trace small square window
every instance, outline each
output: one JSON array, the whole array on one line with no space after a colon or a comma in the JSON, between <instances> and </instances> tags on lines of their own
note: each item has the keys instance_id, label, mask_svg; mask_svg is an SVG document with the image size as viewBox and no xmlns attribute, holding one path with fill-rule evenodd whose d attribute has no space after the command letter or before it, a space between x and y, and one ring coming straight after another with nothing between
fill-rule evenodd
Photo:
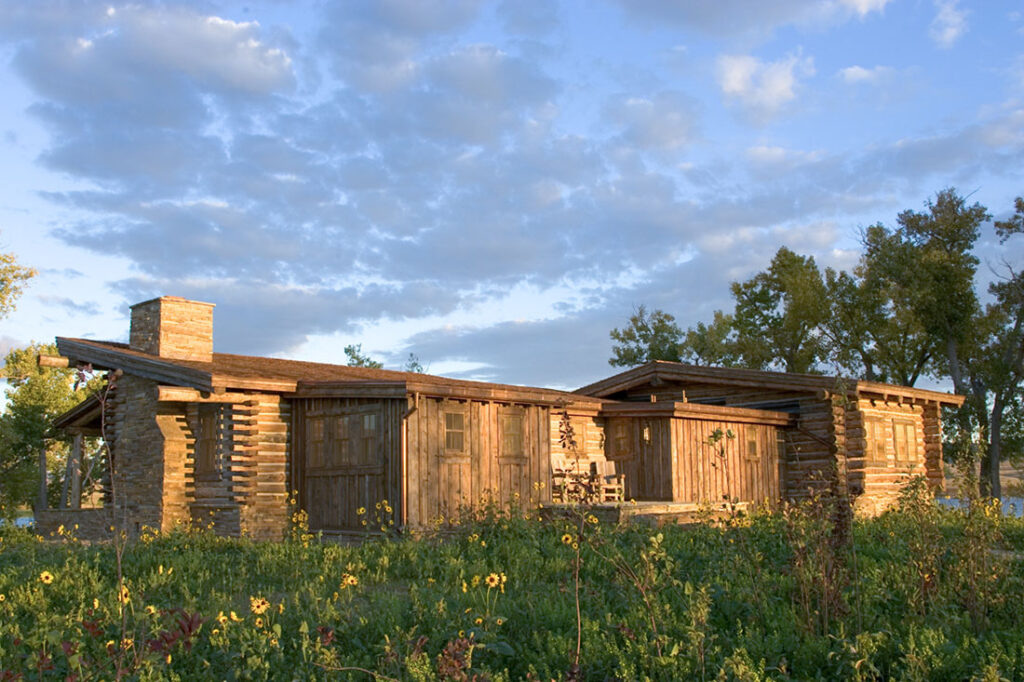
<instances>
[{"instance_id":1,"label":"small square window","mask_svg":"<svg viewBox=\"0 0 1024 682\"><path fill-rule=\"evenodd\" d=\"M520 413L507 413L501 415L501 455L507 457L521 457L525 454L524 450L523 435L523 415Z\"/></svg>"},{"instance_id":2,"label":"small square window","mask_svg":"<svg viewBox=\"0 0 1024 682\"><path fill-rule=\"evenodd\" d=\"M460 412L445 412L445 450L450 451L463 452L465 449L465 415Z\"/></svg>"}]
</instances>

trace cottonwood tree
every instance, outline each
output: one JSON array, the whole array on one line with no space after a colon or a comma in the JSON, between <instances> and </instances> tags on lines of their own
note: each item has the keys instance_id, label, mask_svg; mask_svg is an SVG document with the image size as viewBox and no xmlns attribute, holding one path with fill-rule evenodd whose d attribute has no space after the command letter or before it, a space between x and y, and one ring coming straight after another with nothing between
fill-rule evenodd
<instances>
[{"instance_id":1,"label":"cottonwood tree","mask_svg":"<svg viewBox=\"0 0 1024 682\"><path fill-rule=\"evenodd\" d=\"M76 390L74 386L75 377L72 369L39 367L37 360L39 354L54 355L59 354L55 346L37 344L8 352L2 372L8 383L7 403L0 417L0 514L11 514L17 508L30 503L39 485L39 452L45 448L48 467L53 477L59 480L63 474L70 440L55 433L53 439L48 437L54 419L86 398L94 387L83 385ZM60 487L53 486L50 491L56 494Z\"/></svg>"},{"instance_id":2,"label":"cottonwood tree","mask_svg":"<svg viewBox=\"0 0 1024 682\"><path fill-rule=\"evenodd\" d=\"M675 323L675 317L658 309L648 313L644 305L639 305L629 319L629 324L621 329L615 328L610 332L610 336L615 343L612 348L613 356L608 363L613 366L637 366L653 360L680 361L679 346L682 336L682 331Z\"/></svg>"},{"instance_id":3,"label":"cottonwood tree","mask_svg":"<svg viewBox=\"0 0 1024 682\"><path fill-rule=\"evenodd\" d=\"M730 287L736 303L731 323L735 332L735 350L739 365L755 369L781 369L787 372L800 373L819 372L817 365L824 356L824 347L820 327L828 313L825 284L813 257L801 256L782 246L773 258L767 270L744 282L735 282Z\"/></svg>"}]
</instances>

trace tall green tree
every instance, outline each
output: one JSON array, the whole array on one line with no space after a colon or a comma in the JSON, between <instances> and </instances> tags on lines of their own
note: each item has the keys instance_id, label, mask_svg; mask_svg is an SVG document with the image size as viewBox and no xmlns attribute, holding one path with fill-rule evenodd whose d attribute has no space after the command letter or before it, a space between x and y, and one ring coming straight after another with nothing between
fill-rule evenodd
<instances>
[{"instance_id":1,"label":"tall green tree","mask_svg":"<svg viewBox=\"0 0 1024 682\"><path fill-rule=\"evenodd\" d=\"M680 358L685 362L696 365L729 367L737 365L739 360L732 315L718 310L714 312L712 322L706 325L702 322L687 330L679 347Z\"/></svg>"},{"instance_id":2,"label":"tall green tree","mask_svg":"<svg viewBox=\"0 0 1024 682\"><path fill-rule=\"evenodd\" d=\"M1008 411L1021 403L1024 351L1022 332L1024 313L1021 275L1007 262L1004 277L990 286L993 301L982 306L974 286L979 260L973 252L982 224L991 218L986 208L977 203L972 204L950 187L927 202L925 211L904 211L898 215L896 230L878 229L867 238L865 258L906 304L916 325L922 329L933 344L937 371L951 379L956 393L965 396L965 404L949 423L964 448L976 450L980 461L982 493L1000 497L999 463L1008 452L1005 446L1018 440L1015 434L1005 443ZM1014 216L995 225L1002 242L1024 231L1024 201L1018 199Z\"/></svg>"},{"instance_id":3,"label":"tall green tree","mask_svg":"<svg viewBox=\"0 0 1024 682\"><path fill-rule=\"evenodd\" d=\"M826 290L829 312L821 325L828 359L843 372L871 381L889 382L912 386L923 376L936 373L936 342L923 326L911 305L913 298L904 286L900 286L886 276L886 272L906 272L916 269L912 251L889 236L883 226L875 225L864 233L865 253L852 273L827 269L825 275Z\"/></svg>"},{"instance_id":4,"label":"tall green tree","mask_svg":"<svg viewBox=\"0 0 1024 682\"><path fill-rule=\"evenodd\" d=\"M640 305L631 316L626 327L613 329L610 334L613 344L613 356L608 362L613 366L624 366L629 367L643 364L653 360L680 361L679 346L682 336L682 330L676 325L674 316L657 309L648 314L645 306Z\"/></svg>"},{"instance_id":5,"label":"tall green tree","mask_svg":"<svg viewBox=\"0 0 1024 682\"><path fill-rule=\"evenodd\" d=\"M39 486L39 452L46 450L48 467L56 480L61 476L68 451L68 441L55 438L48 438L48 433L54 419L86 398L92 386L84 386L74 390L74 371L70 369L38 367L37 358L40 353L56 355L58 350L52 345L35 345L10 351L6 357L2 375L8 381L7 404L0 418L0 514L11 515L16 508L31 503Z\"/></svg>"},{"instance_id":6,"label":"tall green tree","mask_svg":"<svg viewBox=\"0 0 1024 682\"><path fill-rule=\"evenodd\" d=\"M773 258L767 270L744 282L735 282L730 287L736 303L733 318L736 351L740 365L756 369L781 369L787 372L801 373L818 372L817 364L825 356L820 327L828 313L825 284L813 257L799 255L782 246Z\"/></svg>"}]
</instances>

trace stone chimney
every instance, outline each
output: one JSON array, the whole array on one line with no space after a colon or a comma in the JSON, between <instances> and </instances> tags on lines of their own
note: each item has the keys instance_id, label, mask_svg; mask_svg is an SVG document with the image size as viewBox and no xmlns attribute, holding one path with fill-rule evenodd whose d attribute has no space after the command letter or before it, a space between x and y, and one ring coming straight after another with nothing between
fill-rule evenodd
<instances>
[{"instance_id":1,"label":"stone chimney","mask_svg":"<svg viewBox=\"0 0 1024 682\"><path fill-rule=\"evenodd\" d=\"M213 350L213 312L214 304L189 300L172 296L164 296L131 306L131 320L129 344L132 349L169 359L211 362Z\"/></svg>"}]
</instances>

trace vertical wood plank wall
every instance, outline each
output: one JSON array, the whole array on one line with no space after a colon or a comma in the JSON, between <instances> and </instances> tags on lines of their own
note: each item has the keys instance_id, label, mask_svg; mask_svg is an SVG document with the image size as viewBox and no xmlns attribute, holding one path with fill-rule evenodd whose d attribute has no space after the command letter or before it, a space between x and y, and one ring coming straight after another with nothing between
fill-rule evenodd
<instances>
[{"instance_id":1,"label":"vertical wood plank wall","mask_svg":"<svg viewBox=\"0 0 1024 682\"><path fill-rule=\"evenodd\" d=\"M673 499L680 502L706 503L719 504L727 498L746 502L763 503L774 508L781 499L780 466L778 439L778 430L775 426L760 424L735 424L727 422L676 418L672 421L673 451L677 454L673 482ZM735 438L722 437L715 445L709 445L709 439L719 428L723 434L731 430ZM755 451L752 456L749 443L754 443Z\"/></svg>"},{"instance_id":2,"label":"vertical wood plank wall","mask_svg":"<svg viewBox=\"0 0 1024 682\"><path fill-rule=\"evenodd\" d=\"M503 507L518 499L524 502L545 494L532 486L536 482L550 482L550 407L520 404L523 416L523 457L501 457L500 416L504 403L423 398L407 423L408 506L408 524L413 527L421 527L457 516L462 507L493 501ZM445 415L446 411L465 414L464 447L461 452L445 449Z\"/></svg>"}]
</instances>

